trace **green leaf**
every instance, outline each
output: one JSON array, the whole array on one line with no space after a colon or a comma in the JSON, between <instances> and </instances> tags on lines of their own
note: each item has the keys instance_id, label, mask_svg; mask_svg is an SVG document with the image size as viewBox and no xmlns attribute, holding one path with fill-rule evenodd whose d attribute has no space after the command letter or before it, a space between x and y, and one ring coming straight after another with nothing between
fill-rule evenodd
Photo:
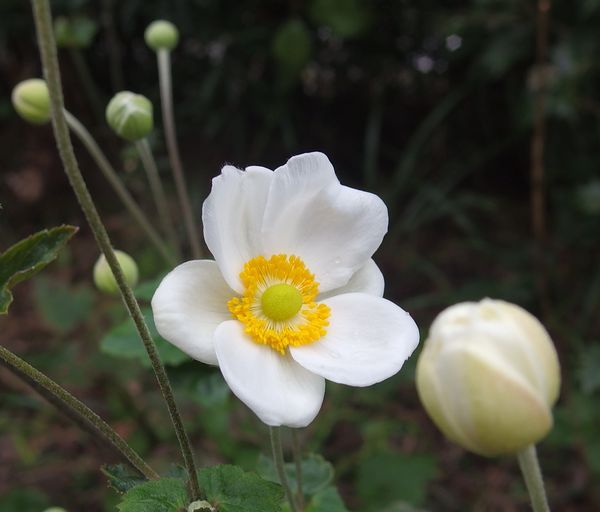
<instances>
[{"instance_id":1,"label":"green leaf","mask_svg":"<svg viewBox=\"0 0 600 512\"><path fill-rule=\"evenodd\" d=\"M208 501L214 505L221 512L281 512L283 496L283 489L277 484L262 479L255 473L245 472L239 467L228 465L220 465L200 470L198 474L200 486Z\"/></svg>"},{"instance_id":2,"label":"green leaf","mask_svg":"<svg viewBox=\"0 0 600 512\"><path fill-rule=\"evenodd\" d=\"M92 310L94 295L90 288L82 287L72 288L62 282L40 276L34 281L34 297L38 308L46 323L60 332L68 332L88 318Z\"/></svg>"},{"instance_id":3,"label":"green leaf","mask_svg":"<svg viewBox=\"0 0 600 512\"><path fill-rule=\"evenodd\" d=\"M73 226L64 225L48 230L43 230L15 244L0 255L0 314L6 314L9 306L13 299L10 289L18 283L33 276L56 258L60 250L79 229Z\"/></svg>"},{"instance_id":4,"label":"green leaf","mask_svg":"<svg viewBox=\"0 0 600 512\"><path fill-rule=\"evenodd\" d=\"M433 456L426 454L415 454L409 455L398 453L386 453L375 455L364 460L358 467L357 484L357 490L363 502L369 505L369 510L377 510L391 502L400 500L415 505L420 505L425 501L427 484L436 475L436 461Z\"/></svg>"},{"instance_id":5,"label":"green leaf","mask_svg":"<svg viewBox=\"0 0 600 512\"><path fill-rule=\"evenodd\" d=\"M100 343L100 347L101 351L107 354L118 358L129 359L137 359L146 367L150 367L151 365L144 346L132 320L127 318L127 320L111 329L102 339ZM172 366L177 366L189 360L189 357L173 345L164 340L158 333L155 327L151 311L149 308L143 308L142 312L164 364Z\"/></svg>"},{"instance_id":6,"label":"green leaf","mask_svg":"<svg viewBox=\"0 0 600 512\"><path fill-rule=\"evenodd\" d=\"M101 469L107 478L110 486L118 492L121 493L125 493L137 486L142 484L147 481L138 474L132 472L130 468L122 464L117 464L115 465L104 465Z\"/></svg>"},{"instance_id":7,"label":"green leaf","mask_svg":"<svg viewBox=\"0 0 600 512\"><path fill-rule=\"evenodd\" d=\"M301 465L303 484L303 492L307 495L312 495L317 493L325 488L332 482L334 475L334 470L332 465L321 456L317 454L311 453L302 460ZM276 469L271 458L260 454L257 466L257 472L265 479L276 483L280 483ZM285 469L288 480L292 489L297 489L295 463L286 463Z\"/></svg>"},{"instance_id":8,"label":"green leaf","mask_svg":"<svg viewBox=\"0 0 600 512\"><path fill-rule=\"evenodd\" d=\"M330 486L320 491L312 497L312 498L306 509L306 512L348 512L348 510L345 506L338 492L334 487Z\"/></svg>"},{"instance_id":9,"label":"green leaf","mask_svg":"<svg viewBox=\"0 0 600 512\"><path fill-rule=\"evenodd\" d=\"M176 478L162 478L164 479L149 481L132 488L125 494L121 502L117 507L120 512L182 512L186 510L188 500L186 490L186 485L184 481Z\"/></svg>"}]
</instances>

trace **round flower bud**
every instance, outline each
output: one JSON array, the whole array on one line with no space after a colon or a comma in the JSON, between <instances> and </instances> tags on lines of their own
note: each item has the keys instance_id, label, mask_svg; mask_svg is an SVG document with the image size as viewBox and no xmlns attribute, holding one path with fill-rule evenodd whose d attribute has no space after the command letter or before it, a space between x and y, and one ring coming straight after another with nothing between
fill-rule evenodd
<instances>
[{"instance_id":1,"label":"round flower bud","mask_svg":"<svg viewBox=\"0 0 600 512\"><path fill-rule=\"evenodd\" d=\"M48 122L51 118L51 111L49 94L47 86L45 81L41 79L29 79L19 83L13 90L12 95L12 102L15 109L20 116L25 120L31 123L40 125Z\"/></svg>"},{"instance_id":2,"label":"round flower bud","mask_svg":"<svg viewBox=\"0 0 600 512\"><path fill-rule=\"evenodd\" d=\"M152 22L146 29L144 36L147 45L153 50L157 51L161 49L172 50L177 45L179 38L179 33L175 25L169 21L161 20Z\"/></svg>"},{"instance_id":3,"label":"round flower bud","mask_svg":"<svg viewBox=\"0 0 600 512\"><path fill-rule=\"evenodd\" d=\"M64 508L58 507L52 507L45 510L43 511L46 512L67 512Z\"/></svg>"},{"instance_id":4,"label":"round flower bud","mask_svg":"<svg viewBox=\"0 0 600 512\"><path fill-rule=\"evenodd\" d=\"M449 307L435 319L417 364L417 389L422 403L434 422L450 440L477 454L488 456L515 453L543 438L549 431L553 423L551 409L558 397L560 384L560 369L556 350L547 332L537 319L520 307L500 300L485 299L478 303L466 302Z\"/></svg>"},{"instance_id":5,"label":"round flower bud","mask_svg":"<svg viewBox=\"0 0 600 512\"><path fill-rule=\"evenodd\" d=\"M101 255L95 264L93 272L94 281L98 289L110 294L118 294L119 290L116 280L112 272L104 255ZM126 281L131 287L135 287L138 281L138 270L137 265L131 256L119 250L115 250L115 254L123 272Z\"/></svg>"},{"instance_id":6,"label":"round flower bud","mask_svg":"<svg viewBox=\"0 0 600 512\"><path fill-rule=\"evenodd\" d=\"M120 136L130 141L135 141L143 138L149 134L153 128L153 107L151 102L145 97L129 91L123 91L116 94L109 103L106 109L106 119L111 128Z\"/></svg>"}]
</instances>

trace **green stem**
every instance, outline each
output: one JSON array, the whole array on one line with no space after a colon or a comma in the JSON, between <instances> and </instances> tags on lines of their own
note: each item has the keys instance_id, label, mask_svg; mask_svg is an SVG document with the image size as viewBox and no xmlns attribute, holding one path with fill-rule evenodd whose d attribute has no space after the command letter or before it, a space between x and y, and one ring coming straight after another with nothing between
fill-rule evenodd
<instances>
[{"instance_id":1,"label":"green stem","mask_svg":"<svg viewBox=\"0 0 600 512\"><path fill-rule=\"evenodd\" d=\"M171 77L170 50L160 49L157 54L158 58L158 65L161 101L164 128L170 162L183 215L184 222L194 258L199 260L202 256L202 252L199 235L199 231L196 225L190 201L177 141L173 109Z\"/></svg>"},{"instance_id":2,"label":"green stem","mask_svg":"<svg viewBox=\"0 0 600 512\"><path fill-rule=\"evenodd\" d=\"M280 427L269 427L271 445L273 458L274 462L280 482L284 490L292 512L298 512L298 511L290 485L285 472L282 446L281 441L281 431Z\"/></svg>"},{"instance_id":3,"label":"green stem","mask_svg":"<svg viewBox=\"0 0 600 512\"><path fill-rule=\"evenodd\" d=\"M66 173L80 205L93 232L98 245L104 254L119 287L123 299L148 354L161 391L165 400L177 435L189 478L192 501L200 498L200 492L191 447L180 416L166 372L138 304L130 287L127 283L112 247L111 242L82 176L74 153L65 117L60 75L52 25L49 0L32 0L38 42L46 81L48 86L52 111L52 123L58 149Z\"/></svg>"},{"instance_id":4,"label":"green stem","mask_svg":"<svg viewBox=\"0 0 600 512\"><path fill-rule=\"evenodd\" d=\"M298 507L301 511L304 510L304 497L303 488L302 465L302 452L300 444L300 441L297 429L293 428L291 429L292 437L292 444L293 456L295 465L297 486L296 492L296 496Z\"/></svg>"},{"instance_id":5,"label":"green stem","mask_svg":"<svg viewBox=\"0 0 600 512\"><path fill-rule=\"evenodd\" d=\"M90 154L104 175L131 215L148 237L168 264L173 265L177 262L143 212L129 193L116 172L90 133L80 121L67 111L65 109L65 117L69 127L87 149Z\"/></svg>"},{"instance_id":6,"label":"green stem","mask_svg":"<svg viewBox=\"0 0 600 512\"><path fill-rule=\"evenodd\" d=\"M90 434L104 443L110 450L115 452L127 461L144 476L149 479L158 479L159 475L101 418L84 404L54 381L36 369L4 347L0 345L0 364L4 366L14 374L33 388L48 401Z\"/></svg>"},{"instance_id":7,"label":"green stem","mask_svg":"<svg viewBox=\"0 0 600 512\"><path fill-rule=\"evenodd\" d=\"M134 142L149 181L151 190L163 231L168 236L170 243L178 253L177 236L172 221L165 192L162 184L157 166L147 139L145 138Z\"/></svg>"},{"instance_id":8,"label":"green stem","mask_svg":"<svg viewBox=\"0 0 600 512\"><path fill-rule=\"evenodd\" d=\"M534 512L550 512L550 510L545 491L543 479L537 456L535 445L530 445L518 454L519 465L524 478Z\"/></svg>"}]
</instances>

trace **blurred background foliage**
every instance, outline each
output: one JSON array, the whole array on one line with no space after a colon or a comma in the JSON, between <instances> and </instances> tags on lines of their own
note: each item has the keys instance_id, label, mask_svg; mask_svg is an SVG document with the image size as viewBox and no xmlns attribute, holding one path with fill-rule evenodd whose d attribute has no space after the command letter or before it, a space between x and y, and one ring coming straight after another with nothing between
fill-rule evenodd
<instances>
[{"instance_id":1,"label":"blurred background foliage","mask_svg":"<svg viewBox=\"0 0 600 512\"><path fill-rule=\"evenodd\" d=\"M600 0L554 1L551 8L547 63L535 67L536 7L533 1L331 0L290 1L232 0L53 0L54 15L63 17L58 27L66 106L88 125L147 212L152 209L136 153L112 136L102 119L104 106L113 93L124 88L147 95L154 103L158 129L160 122L155 56L143 42L143 31L150 21L165 17L180 28L181 41L173 56L175 106L180 141L196 214L222 164L277 166L293 154L320 149L330 157L343 184L374 191L385 199L390 212L390 231L375 259L386 274L386 295L416 316L424 337L434 315L451 303L488 296L517 302L543 319L557 344L563 367L563 389L554 429L539 450L555 511L600 510L600 314L600 151ZM0 2L0 249L39 229L67 222L83 227L68 251L43 275L16 289L11 315L0 319L1 342L68 387L106 418L152 462L176 460L174 437L141 348L118 300L101 296L91 286L91 270L98 253L62 172L49 127L35 128L24 124L11 109L10 92L20 80L41 75L29 3L18 0ZM414 355L400 375L372 388L356 390L330 384L323 412L303 436L307 448L321 453L335 465L336 482L349 509L360 511L527 511L527 497L514 460L489 461L465 453L444 440L424 415L414 391ZM71 510L113 510L116 500L96 468L107 461L98 446L7 374L0 371L0 511L36 512L53 503ZM233 462L253 470L266 446L266 431L230 394L217 371L191 361L164 342L161 347L192 434L200 463ZM77 146L83 168L116 245L136 256L144 279L137 296L147 304L158 279L166 270L127 217L84 150ZM545 96L545 219L547 230L540 261L535 259L530 217L530 161L534 92L542 88ZM171 183L160 129L152 140L165 180ZM548 285L541 298L534 284L541 271Z\"/></svg>"}]
</instances>

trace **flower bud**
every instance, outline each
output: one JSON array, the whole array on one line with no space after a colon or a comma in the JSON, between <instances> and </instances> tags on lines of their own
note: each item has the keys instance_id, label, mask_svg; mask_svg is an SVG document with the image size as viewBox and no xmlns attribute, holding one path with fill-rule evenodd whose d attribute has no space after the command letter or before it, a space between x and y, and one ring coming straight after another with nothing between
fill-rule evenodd
<instances>
[{"instance_id":1,"label":"flower bud","mask_svg":"<svg viewBox=\"0 0 600 512\"><path fill-rule=\"evenodd\" d=\"M64 508L58 507L52 507L45 510L43 511L46 512L67 512Z\"/></svg>"},{"instance_id":2,"label":"flower bud","mask_svg":"<svg viewBox=\"0 0 600 512\"><path fill-rule=\"evenodd\" d=\"M151 132L153 128L153 108L152 104L146 97L127 91L123 91L116 94L109 103L106 109L106 119L111 128L120 136L130 141L135 141L143 138Z\"/></svg>"},{"instance_id":3,"label":"flower bud","mask_svg":"<svg viewBox=\"0 0 600 512\"><path fill-rule=\"evenodd\" d=\"M92 42L98 30L98 24L93 20L84 16L77 16L68 18L63 16L59 16L55 19L54 26L54 31L56 43L58 47L67 48L87 48Z\"/></svg>"},{"instance_id":4,"label":"flower bud","mask_svg":"<svg viewBox=\"0 0 600 512\"><path fill-rule=\"evenodd\" d=\"M172 50L177 45L179 38L179 33L175 25L168 21L162 20L152 22L146 29L144 36L147 45L152 49L156 51L161 49Z\"/></svg>"},{"instance_id":5,"label":"flower bud","mask_svg":"<svg viewBox=\"0 0 600 512\"><path fill-rule=\"evenodd\" d=\"M560 371L557 353L547 332L538 320L518 306L499 300L485 299L478 303L466 302L449 307L435 319L417 364L417 388L421 401L434 422L449 439L478 454L488 456L515 453L543 438L553 425L551 408L557 399L560 385Z\"/></svg>"},{"instance_id":6,"label":"flower bud","mask_svg":"<svg viewBox=\"0 0 600 512\"><path fill-rule=\"evenodd\" d=\"M51 114L50 101L48 89L45 81L41 79L29 79L19 83L13 90L12 95L12 102L15 109L20 116L25 120L31 123L40 125L48 122L51 118Z\"/></svg>"},{"instance_id":7,"label":"flower bud","mask_svg":"<svg viewBox=\"0 0 600 512\"><path fill-rule=\"evenodd\" d=\"M119 290L116 280L112 272L104 255L101 255L94 266L93 274L95 283L98 289L110 294L117 294ZM116 257L121 267L126 281L131 287L135 287L138 281L138 270L137 265L131 256L119 250L114 250Z\"/></svg>"}]
</instances>

